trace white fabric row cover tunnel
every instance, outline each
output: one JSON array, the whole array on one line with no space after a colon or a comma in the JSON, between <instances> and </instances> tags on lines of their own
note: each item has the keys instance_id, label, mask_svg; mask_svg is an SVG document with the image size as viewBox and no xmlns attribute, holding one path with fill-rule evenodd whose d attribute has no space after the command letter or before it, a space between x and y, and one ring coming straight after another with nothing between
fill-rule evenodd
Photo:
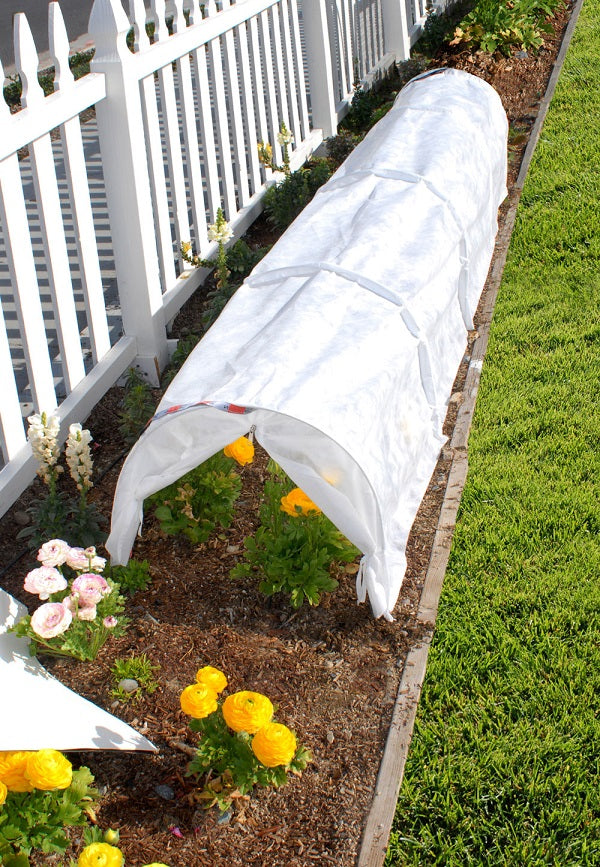
<instances>
[{"instance_id":1,"label":"white fabric row cover tunnel","mask_svg":"<svg viewBox=\"0 0 600 867\"><path fill-rule=\"evenodd\" d=\"M391 618L405 572L406 541L444 440L441 426L493 251L499 205L505 196L507 121L498 95L487 83L466 73L447 68L414 78L399 94L391 111L374 127L245 281L171 383L152 421L127 458L117 486L107 547L115 563L127 562L142 516L143 499L174 481L254 426L256 438L269 454L364 554L356 585L360 602L368 595L374 615Z\"/></svg>"}]
</instances>

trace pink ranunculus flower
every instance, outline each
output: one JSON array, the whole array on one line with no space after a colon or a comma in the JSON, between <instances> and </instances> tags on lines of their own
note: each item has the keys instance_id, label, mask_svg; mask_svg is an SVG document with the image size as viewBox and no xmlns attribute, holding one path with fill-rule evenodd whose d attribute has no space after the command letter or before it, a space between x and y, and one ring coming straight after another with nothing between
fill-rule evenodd
<instances>
[{"instance_id":1,"label":"pink ranunculus flower","mask_svg":"<svg viewBox=\"0 0 600 867\"><path fill-rule=\"evenodd\" d=\"M75 578L71 586L71 593L77 595L82 606L95 606L102 598L110 593L111 589L106 580L100 575L93 573L85 573Z\"/></svg>"},{"instance_id":2,"label":"pink ranunculus flower","mask_svg":"<svg viewBox=\"0 0 600 867\"><path fill-rule=\"evenodd\" d=\"M106 559L96 555L95 547L85 549L76 547L70 549L66 562L68 566L76 571L83 572L87 572L92 571L97 572L101 572L104 568L106 564Z\"/></svg>"},{"instance_id":3,"label":"pink ranunculus flower","mask_svg":"<svg viewBox=\"0 0 600 867\"><path fill-rule=\"evenodd\" d=\"M54 567L62 565L66 562L67 557L70 547L67 542L60 539L53 539L43 544L38 552L37 559L45 566Z\"/></svg>"},{"instance_id":4,"label":"pink ranunculus flower","mask_svg":"<svg viewBox=\"0 0 600 867\"><path fill-rule=\"evenodd\" d=\"M118 623L118 619L112 615L108 615L103 620L103 626L108 629L111 629L116 627Z\"/></svg>"},{"instance_id":5,"label":"pink ranunculus flower","mask_svg":"<svg viewBox=\"0 0 600 867\"><path fill-rule=\"evenodd\" d=\"M32 570L26 575L24 583L24 589L28 592L38 596L42 600L47 600L51 594L66 589L67 585L67 581L57 568L46 566L42 566Z\"/></svg>"},{"instance_id":6,"label":"pink ranunculus flower","mask_svg":"<svg viewBox=\"0 0 600 867\"><path fill-rule=\"evenodd\" d=\"M77 615L79 620L88 621L92 621L96 618L97 614L97 610L95 605L89 605L91 606L83 605L85 606L80 605L78 608Z\"/></svg>"},{"instance_id":7,"label":"pink ranunculus flower","mask_svg":"<svg viewBox=\"0 0 600 867\"><path fill-rule=\"evenodd\" d=\"M58 603L45 603L36 610L31 617L31 626L34 632L42 638L47 639L53 638L65 632L72 622L72 613L64 604Z\"/></svg>"},{"instance_id":8,"label":"pink ranunculus flower","mask_svg":"<svg viewBox=\"0 0 600 867\"><path fill-rule=\"evenodd\" d=\"M77 547L69 549L66 560L66 565L74 570L82 572L89 570L89 560L83 548Z\"/></svg>"}]
</instances>

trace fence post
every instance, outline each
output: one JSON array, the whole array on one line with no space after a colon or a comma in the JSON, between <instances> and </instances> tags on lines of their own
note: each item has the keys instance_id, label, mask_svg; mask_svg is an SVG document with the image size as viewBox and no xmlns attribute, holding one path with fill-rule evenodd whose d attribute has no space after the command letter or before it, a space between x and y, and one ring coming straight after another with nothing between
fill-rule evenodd
<instances>
[{"instance_id":1,"label":"fence post","mask_svg":"<svg viewBox=\"0 0 600 867\"><path fill-rule=\"evenodd\" d=\"M312 127L323 129L323 138L334 136L337 131L337 116L332 69L331 50L325 0L302 0L302 15L312 118Z\"/></svg>"},{"instance_id":2,"label":"fence post","mask_svg":"<svg viewBox=\"0 0 600 867\"><path fill-rule=\"evenodd\" d=\"M130 24L119 0L94 0L89 23L89 30L94 39L96 49L90 70L105 74L107 97L96 105L96 112L124 333L137 339L137 365L153 386L159 384L159 374L168 361L168 353L149 176L147 165L145 136L138 78L133 69L136 59L125 43Z\"/></svg>"},{"instance_id":3,"label":"fence post","mask_svg":"<svg viewBox=\"0 0 600 867\"><path fill-rule=\"evenodd\" d=\"M410 57L411 42L408 27L406 0L381 0L383 19L384 45L385 52L394 54L397 61L407 61Z\"/></svg>"}]
</instances>

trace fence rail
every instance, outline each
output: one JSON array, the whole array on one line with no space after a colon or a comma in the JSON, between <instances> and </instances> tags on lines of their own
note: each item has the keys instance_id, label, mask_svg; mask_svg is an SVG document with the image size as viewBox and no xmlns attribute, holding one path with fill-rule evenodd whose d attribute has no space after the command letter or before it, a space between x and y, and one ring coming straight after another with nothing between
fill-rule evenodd
<instances>
[{"instance_id":1,"label":"fence rail","mask_svg":"<svg viewBox=\"0 0 600 867\"><path fill-rule=\"evenodd\" d=\"M75 82L68 66L69 45L59 3L49 2L49 42L55 70L54 93L45 97L37 78L39 59L25 14L15 15L15 58L23 86L21 110L13 114L0 98L0 294L0 374L4 386L0 412L0 516L32 480L36 469L27 440L24 419L32 410L60 414L62 439L73 421L82 421L127 368L135 362L154 385L169 356L167 325L206 277L205 270L191 270L181 257L181 243L191 241L195 252L206 258L217 251L207 238L207 228L221 206L238 237L260 213L262 196L274 176L258 160L257 141L270 141L278 164L283 159L277 137L282 121L294 135L290 168L297 168L337 126L349 107L356 81L367 82L396 61L406 59L425 22L425 0L243 0L239 2L186 0L129 0L129 16L117 0L95 0L89 26L96 48L89 75Z\"/></svg>"}]
</instances>

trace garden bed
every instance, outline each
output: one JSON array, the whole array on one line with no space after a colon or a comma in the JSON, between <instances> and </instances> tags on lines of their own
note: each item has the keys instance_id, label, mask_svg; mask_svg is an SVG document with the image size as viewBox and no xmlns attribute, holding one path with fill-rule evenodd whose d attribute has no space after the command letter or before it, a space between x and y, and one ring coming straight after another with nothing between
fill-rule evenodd
<instances>
[{"instance_id":1,"label":"garden bed","mask_svg":"<svg viewBox=\"0 0 600 867\"><path fill-rule=\"evenodd\" d=\"M132 624L124 637L107 643L94 663L42 660L61 681L142 731L159 749L158 754L78 753L68 757L89 766L103 795L97 820L102 828L118 827L128 866L158 861L177 867L212 865L353 865L371 801L407 649L420 640L422 627L415 618L451 462L443 451L409 539L407 573L392 623L372 618L368 605L356 605L355 563L339 571L339 590L325 597L319 607L294 611L282 597L266 603L253 578L230 580L229 571L239 558L244 538L255 530L258 502L264 479L266 455L258 453L254 463L242 469L243 488L232 527L196 548L183 539L163 536L156 521L148 519L134 552L136 560L149 560L153 583L130 599L126 610ZM258 790L250 800L237 799L232 813L223 819L215 809L203 810L195 782L185 774L195 739L179 706L179 695L203 665L215 665L228 675L231 690L252 689L267 694L278 707L277 718L295 730L315 758L304 773L279 790ZM570 13L566 10L556 18L557 35L534 57L491 58L458 50L435 59L434 66L453 65L485 77L499 92L511 122L509 188L513 182ZM125 447L119 433L121 390L112 389L87 421L95 442L95 504L108 517ZM34 561L15 538L24 509L40 494L39 482L34 484L0 522L3 588L30 606L33 598L22 590L22 580ZM143 653L159 668L159 689L136 702L120 703L111 694L114 685L110 673L114 661ZM203 305L200 293L188 303L175 322L174 337L194 331ZM458 374L444 432L452 432L468 362L468 352ZM249 232L250 242L260 244L273 240L262 219ZM39 865L61 863L55 856L40 857ZM75 833L73 854L81 847Z\"/></svg>"}]
</instances>

